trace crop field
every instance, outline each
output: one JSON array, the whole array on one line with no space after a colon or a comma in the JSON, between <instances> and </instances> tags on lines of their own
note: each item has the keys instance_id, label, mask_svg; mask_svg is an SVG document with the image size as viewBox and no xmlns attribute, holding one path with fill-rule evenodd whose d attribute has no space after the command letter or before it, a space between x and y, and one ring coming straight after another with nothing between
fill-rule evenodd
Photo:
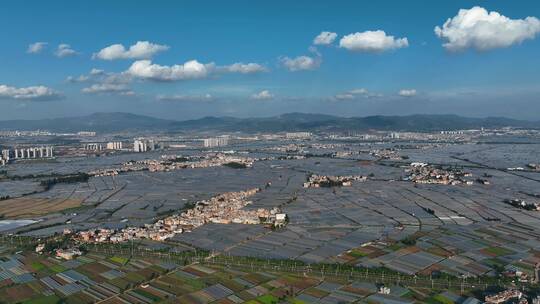
<instances>
[{"instance_id":1,"label":"crop field","mask_svg":"<svg viewBox=\"0 0 540 304\"><path fill-rule=\"evenodd\" d=\"M88 182L56 185L47 191L1 201L0 212L5 219L30 219L37 222L3 229L3 233L18 233L24 236L49 237L69 229L74 231L104 228L116 229L153 223L159 218L181 211L186 204L205 199L227 191L239 191L254 187L262 188L245 208L250 210L280 208L288 217L287 227L272 230L263 225L224 224L208 223L188 233L177 234L165 243L147 241L137 244L142 248L178 251L201 249L226 255L301 261L305 263L337 263L362 267L385 267L406 274L446 273L458 276L496 276L502 271L520 271L530 277L534 275L534 265L540 261L540 212L513 206L505 202L511 199L538 202L539 171L508 171L508 167L522 167L538 158L538 144L470 143L426 143L406 148L397 143L347 143L325 148L309 148L310 144L324 145L328 142L301 144L311 156L297 159L284 159L277 156L298 156L300 152L273 152L273 148L281 142L246 144L237 152L254 157L275 157L270 160L257 161L251 168L235 169L227 167L196 168L162 172L137 171L110 177L91 177ZM66 166L56 170L53 163L24 163L8 168L9 174L64 174L117 166L124 160L159 158L157 151L146 154L130 154L99 158L58 159ZM424 162L447 168L458 168L470 174L471 185L418 184L405 179L407 166L412 162ZM114 272L130 263L116 259L81 266L87 276L97 272L96 282L112 280L121 287L139 283L153 273L134 272L128 276L122 271ZM303 188L309 174L330 175L360 175L369 177L365 182L358 181L347 187ZM37 183L35 179L0 181L0 188L7 193L21 182L21 187L31 187ZM379 159L370 152L391 149L402 159ZM336 152L355 152L346 157L328 157ZM48 272L58 273L65 270L56 266L46 266ZM183 151L186 155L206 153L202 151ZM34 270L42 271L40 264L34 264ZM486 179L490 183L480 184L477 179ZM116 266L113 272L101 268ZM23 208L11 208L14 204Z\"/></svg>"},{"instance_id":2,"label":"crop field","mask_svg":"<svg viewBox=\"0 0 540 304\"><path fill-rule=\"evenodd\" d=\"M291 260L270 260L223 256L192 259L186 259L194 254L174 257L165 251L150 251L139 246L134 250L122 245L90 246L87 254L68 261L57 259L48 254L39 255L30 251L0 256L0 299L7 303L98 303L277 303L361 303L366 301L372 303L460 303L470 297L481 297L488 285L484 285L485 279L438 279L431 282L428 273L421 277L398 275L402 271L395 265L415 265L425 262L429 264L443 259L423 252L419 241L427 235L418 234L416 246L400 244L391 250L376 244L352 250L363 254L351 254L350 262L353 266L368 257L386 262L396 257L396 264L388 262L386 269L372 270L368 267L350 271L346 268L339 269L340 263L320 266L305 264L301 267ZM489 240L477 243L485 244L487 250L506 255L514 253L494 248ZM382 295L379 291L382 285L391 291Z\"/></svg>"},{"instance_id":3,"label":"crop field","mask_svg":"<svg viewBox=\"0 0 540 304\"><path fill-rule=\"evenodd\" d=\"M37 217L51 213L57 212L72 208L79 207L82 202L81 200L68 198L53 198L55 199L39 198L23 197L0 201L0 216L7 218L13 219L32 218ZM18 206L15 209L14 206Z\"/></svg>"}]
</instances>

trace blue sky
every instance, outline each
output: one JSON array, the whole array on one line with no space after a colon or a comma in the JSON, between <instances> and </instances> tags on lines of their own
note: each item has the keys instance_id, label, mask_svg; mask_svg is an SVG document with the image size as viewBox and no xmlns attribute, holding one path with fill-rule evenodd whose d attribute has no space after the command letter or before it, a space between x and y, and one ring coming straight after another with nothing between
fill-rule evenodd
<instances>
[{"instance_id":1,"label":"blue sky","mask_svg":"<svg viewBox=\"0 0 540 304\"><path fill-rule=\"evenodd\" d=\"M0 16L1 33L0 64L0 119L53 117L82 115L97 112L123 111L175 119L188 119L206 116L267 116L296 111L351 116L412 114L417 113L453 113L468 116L502 116L540 120L539 80L540 62L540 2L534 1L313 1L72 1L4 1ZM315 44L314 39L324 31L328 32L326 43ZM139 48L130 52L129 47L138 43Z\"/></svg>"}]
</instances>

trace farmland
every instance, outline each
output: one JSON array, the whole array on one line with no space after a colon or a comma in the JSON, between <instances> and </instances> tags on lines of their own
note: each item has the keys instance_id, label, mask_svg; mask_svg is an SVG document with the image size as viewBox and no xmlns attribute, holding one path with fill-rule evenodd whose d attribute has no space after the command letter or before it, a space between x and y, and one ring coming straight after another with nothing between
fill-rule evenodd
<instances>
[{"instance_id":1,"label":"farmland","mask_svg":"<svg viewBox=\"0 0 540 304\"><path fill-rule=\"evenodd\" d=\"M92 158L59 158L52 162L25 162L10 164L0 185L2 195L11 197L0 202L2 240L11 254L21 251L18 255L8 255L8 265L16 265L13 272L6 272L1 295L13 303L15 297L28 301L43 299L73 303L163 302L174 299L184 303L225 303L234 302L267 303L286 301L293 303L368 302L400 301L409 302L444 302L493 288L508 287L512 280L526 286L535 280L537 266L540 261L540 215L537 210L520 208L505 202L512 200L538 203L539 172L507 169L535 162L540 145L533 138L523 145L492 142L379 142L345 141L318 138L304 141L275 140L243 143L229 147L232 151L210 151L200 148L169 150L177 159L227 157L248 157L258 160L243 168L235 166L187 167L176 170L136 170L108 176L88 176L87 180L53 184L45 190L40 182L56 176L77 176L83 172L106 170L133 161L155 163L166 152L122 153ZM210 215L195 227L176 227L163 239L140 238L127 233L123 243L97 237L90 242L74 235L88 231L141 231L167 218L205 204L205 200L246 189L258 189L241 207L247 211L278 210L286 215L286 223L275 227L260 219L248 224L238 221L224 222ZM51 248L80 247L89 252L71 261L57 260ZM305 186L310 176L351 177L350 183L330 183L329 187ZM411 180L411 172L430 172L438 177ZM43 256L32 253L39 242L48 244ZM380 284L392 286L390 294L379 293ZM426 168L415 171L412 164ZM462 180L452 185L457 176Z\"/></svg>"}]
</instances>

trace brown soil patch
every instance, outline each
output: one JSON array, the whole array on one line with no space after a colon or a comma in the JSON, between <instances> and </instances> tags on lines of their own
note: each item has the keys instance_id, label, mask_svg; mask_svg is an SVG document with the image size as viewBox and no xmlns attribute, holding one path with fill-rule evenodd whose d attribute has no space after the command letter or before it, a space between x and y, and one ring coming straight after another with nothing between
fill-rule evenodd
<instances>
[{"instance_id":1,"label":"brown soil patch","mask_svg":"<svg viewBox=\"0 0 540 304\"><path fill-rule=\"evenodd\" d=\"M27 299L35 295L35 294L31 288L26 285L20 285L6 289L6 292L9 298L13 300L22 300Z\"/></svg>"},{"instance_id":2,"label":"brown soil patch","mask_svg":"<svg viewBox=\"0 0 540 304\"><path fill-rule=\"evenodd\" d=\"M83 201L78 199L59 199L37 198L32 198L24 197L22 198L17 198L0 201L0 214L5 218L11 219L30 218L60 211L71 208L79 207Z\"/></svg>"}]
</instances>

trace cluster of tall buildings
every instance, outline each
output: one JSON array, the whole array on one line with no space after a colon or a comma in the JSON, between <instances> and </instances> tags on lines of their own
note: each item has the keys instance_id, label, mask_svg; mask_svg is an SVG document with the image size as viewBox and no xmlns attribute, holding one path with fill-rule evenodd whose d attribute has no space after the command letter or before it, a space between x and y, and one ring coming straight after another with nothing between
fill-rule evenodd
<instances>
[{"instance_id":1,"label":"cluster of tall buildings","mask_svg":"<svg viewBox=\"0 0 540 304\"><path fill-rule=\"evenodd\" d=\"M286 138L289 139L307 139L311 138L312 134L311 132L288 132L290 133L286 133Z\"/></svg>"},{"instance_id":2,"label":"cluster of tall buildings","mask_svg":"<svg viewBox=\"0 0 540 304\"><path fill-rule=\"evenodd\" d=\"M85 143L84 149L88 151L102 151L103 149L103 145L99 143L87 143L86 145Z\"/></svg>"},{"instance_id":3,"label":"cluster of tall buildings","mask_svg":"<svg viewBox=\"0 0 540 304\"><path fill-rule=\"evenodd\" d=\"M152 151L160 148L160 146L158 143L151 139L147 140L148 139L136 139L135 141L134 139L133 150L135 152L143 152Z\"/></svg>"},{"instance_id":4,"label":"cluster of tall buildings","mask_svg":"<svg viewBox=\"0 0 540 304\"><path fill-rule=\"evenodd\" d=\"M116 142L107 142L105 145L101 143L89 143L85 144L84 149L88 151L100 151L104 150L104 148L107 150L120 150L124 147L123 146L122 142L118 141L114 141Z\"/></svg>"},{"instance_id":5,"label":"cluster of tall buildings","mask_svg":"<svg viewBox=\"0 0 540 304\"><path fill-rule=\"evenodd\" d=\"M14 149L13 151L14 159L25 159L48 158L52 158L54 155L52 146L43 146L39 147L33 147Z\"/></svg>"},{"instance_id":6,"label":"cluster of tall buildings","mask_svg":"<svg viewBox=\"0 0 540 304\"><path fill-rule=\"evenodd\" d=\"M114 141L116 142L108 142L106 145L106 149L109 150L120 150L124 147L123 146L122 142L118 141Z\"/></svg>"},{"instance_id":7,"label":"cluster of tall buildings","mask_svg":"<svg viewBox=\"0 0 540 304\"><path fill-rule=\"evenodd\" d=\"M16 148L12 150L8 149L3 149L0 158L0 165L4 165L8 163L12 159L31 159L50 158L54 157L53 146L42 146L40 147L34 147Z\"/></svg>"},{"instance_id":8,"label":"cluster of tall buildings","mask_svg":"<svg viewBox=\"0 0 540 304\"><path fill-rule=\"evenodd\" d=\"M88 143L84 144L84 149L88 151L123 150L124 146L123 142L119 141L110 141L112 142L100 143ZM152 139L148 139L138 138L133 141L133 152L145 152L155 150L161 148L160 144Z\"/></svg>"},{"instance_id":9,"label":"cluster of tall buildings","mask_svg":"<svg viewBox=\"0 0 540 304\"><path fill-rule=\"evenodd\" d=\"M218 147L227 146L229 143L229 139L224 137L218 137L216 138L207 138L203 140L203 146L209 148L214 147Z\"/></svg>"}]
</instances>

